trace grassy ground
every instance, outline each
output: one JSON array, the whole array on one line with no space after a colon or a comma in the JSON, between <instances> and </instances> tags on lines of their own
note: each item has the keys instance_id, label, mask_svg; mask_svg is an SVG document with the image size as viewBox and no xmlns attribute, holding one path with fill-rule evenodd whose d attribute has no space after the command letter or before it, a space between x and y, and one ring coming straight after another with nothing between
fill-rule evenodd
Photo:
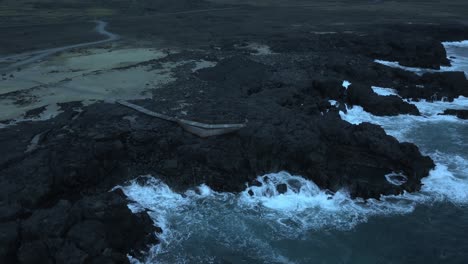
<instances>
[{"instance_id":1,"label":"grassy ground","mask_svg":"<svg viewBox=\"0 0 468 264\"><path fill-rule=\"evenodd\" d=\"M392 1L378 0L342 0L338 1L312 0L194 0L103 0L99 1L83 0L54 1L50 0L2 0L0 4L0 54L14 53L22 51L68 44L98 38L92 31L92 24L84 23L94 19L101 19L111 21L111 29L131 40L148 41L152 43L163 41L171 46L176 45L194 47L218 45L224 41L249 39L264 39L276 34L287 34L293 32L378 30L378 25L410 23L463 23L468 25L468 2L464 0L441 1L431 0Z\"/></svg>"}]
</instances>

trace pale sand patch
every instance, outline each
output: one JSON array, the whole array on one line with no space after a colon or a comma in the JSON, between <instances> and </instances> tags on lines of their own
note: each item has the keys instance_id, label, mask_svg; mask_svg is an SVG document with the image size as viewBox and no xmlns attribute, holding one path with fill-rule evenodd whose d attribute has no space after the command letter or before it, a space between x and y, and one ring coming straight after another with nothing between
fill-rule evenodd
<instances>
[{"instance_id":1,"label":"pale sand patch","mask_svg":"<svg viewBox=\"0 0 468 264\"><path fill-rule=\"evenodd\" d=\"M18 119L16 121L28 121L22 117L29 110L44 106L73 101L79 101L129 99L147 98L151 96L150 90L174 80L172 70L178 65L168 63L162 65L161 69L152 70L149 66L136 66L120 70L115 68L130 66L147 61L160 59L168 55L168 53L152 49L123 49L109 51L105 49L89 49L87 50L69 52L51 58L47 61L36 63L18 72L14 72L15 77L0 82L0 105L0 120ZM19 105L18 100L24 101ZM18 92L14 94L5 93Z\"/></svg>"},{"instance_id":2,"label":"pale sand patch","mask_svg":"<svg viewBox=\"0 0 468 264\"><path fill-rule=\"evenodd\" d=\"M110 69L120 67L126 67L138 63L151 60L165 58L169 53L155 49L131 48L127 49L111 50L109 51L105 49L89 49L82 52L67 53L58 58L60 67L64 63L68 69L73 70L77 70L77 69L90 71ZM47 64L52 65L56 64L56 62L52 61Z\"/></svg>"},{"instance_id":3,"label":"pale sand patch","mask_svg":"<svg viewBox=\"0 0 468 264\"><path fill-rule=\"evenodd\" d=\"M47 120L53 118L59 114L63 112L57 104L51 104L46 107L44 111L39 114L38 116L30 118L19 117L19 118L12 120L6 123L0 123L0 129L22 122L29 121L42 121Z\"/></svg>"},{"instance_id":4,"label":"pale sand patch","mask_svg":"<svg viewBox=\"0 0 468 264\"><path fill-rule=\"evenodd\" d=\"M123 70L110 70L88 75L75 77L69 80L56 84L24 90L19 95L4 97L0 97L0 120L20 118L26 111L47 105L75 101L79 101L100 100L111 101L119 99L142 99L151 97L150 89L154 89L175 80L171 71L175 65L165 65L169 68L154 70L150 70L150 66L140 66ZM17 104L16 100L26 98L27 103Z\"/></svg>"},{"instance_id":5,"label":"pale sand patch","mask_svg":"<svg viewBox=\"0 0 468 264\"><path fill-rule=\"evenodd\" d=\"M110 51L103 49L90 49L76 52L70 52L51 58L47 61L33 64L17 73L15 78L0 82L0 120L14 120L14 123L24 121L35 121L28 119L24 119L24 114L28 111L40 107L75 101L82 101L84 105L90 104L98 100L111 101L122 99L126 100L152 98L151 90L159 88L175 80L174 70L178 67L190 63L194 63L192 71L213 66L217 63L204 60L188 60L159 63L155 69L152 65L145 65L141 63L166 57L170 53L152 49L123 49Z\"/></svg>"},{"instance_id":6,"label":"pale sand patch","mask_svg":"<svg viewBox=\"0 0 468 264\"><path fill-rule=\"evenodd\" d=\"M71 78L99 70L107 70L120 67L124 67L150 60L160 59L168 55L166 52L152 49L125 49L108 51L107 49L87 49L87 50L68 52L51 58L47 61L36 63L20 71L13 72L14 78L9 78L0 82L0 94L26 89L42 84L48 84L69 78Z\"/></svg>"}]
</instances>

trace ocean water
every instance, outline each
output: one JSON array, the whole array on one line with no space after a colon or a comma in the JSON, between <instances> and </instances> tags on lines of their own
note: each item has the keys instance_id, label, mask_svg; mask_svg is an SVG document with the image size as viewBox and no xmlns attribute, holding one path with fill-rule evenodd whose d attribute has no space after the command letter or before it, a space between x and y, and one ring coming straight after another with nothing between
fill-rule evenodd
<instances>
[{"instance_id":1,"label":"ocean water","mask_svg":"<svg viewBox=\"0 0 468 264\"><path fill-rule=\"evenodd\" d=\"M133 181L116 188L122 188L129 198L129 208L134 212L147 210L157 225L163 228L163 233L158 235L162 243L153 247L144 263L468 263L468 121L438 114L447 108L468 109L468 98L460 97L453 102L414 102L423 115L418 117L405 115L393 117L378 117L366 112L358 106L348 109L347 113L340 113L342 119L354 124L369 122L381 125L388 133L402 142L413 142L426 154L434 159L436 167L423 182L422 190L417 193L407 193L397 196L385 196L378 200L350 199L346 192L329 193L318 188L314 183L299 176L283 172L258 176L261 187L248 187L240 194L218 193L203 185L183 193L175 193L165 183L150 175L141 176L145 180ZM451 69L464 69L466 60L460 59L467 54L468 46L466 42L444 44L454 63ZM397 92L391 88L373 87L374 91L383 97ZM399 185L404 176L387 175L387 180ZM287 193L279 194L275 185L285 183L288 188ZM420 72L425 69L407 69Z\"/></svg>"}]
</instances>

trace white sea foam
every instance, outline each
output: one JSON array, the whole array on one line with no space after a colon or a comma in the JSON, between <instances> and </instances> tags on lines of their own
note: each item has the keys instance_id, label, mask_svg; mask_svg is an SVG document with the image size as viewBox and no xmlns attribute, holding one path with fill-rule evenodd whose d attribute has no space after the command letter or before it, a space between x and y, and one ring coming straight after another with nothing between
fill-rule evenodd
<instances>
[{"instance_id":1,"label":"white sea foam","mask_svg":"<svg viewBox=\"0 0 468 264\"><path fill-rule=\"evenodd\" d=\"M345 80L344 80L342 84L342 85L345 89L349 89L348 88L351 84L349 81Z\"/></svg>"},{"instance_id":2,"label":"white sea foam","mask_svg":"<svg viewBox=\"0 0 468 264\"><path fill-rule=\"evenodd\" d=\"M261 185L247 187L241 194L221 193L215 192L205 185L200 186L195 190L190 190L182 194L176 193L160 180L147 176L145 184L141 184L135 181L121 187L130 200L129 207L135 212L145 209L150 211L150 215L158 226L165 230L159 236L162 243L152 249L152 262L167 251L173 252L173 247L205 232L219 236L220 240L233 241L232 247L237 246L236 237L228 237L237 231L247 235L252 223L260 223L267 226L275 236L298 238L306 231L326 228L349 229L360 223L366 222L370 216L401 214L411 213L418 203L428 203L449 199L454 202L463 203L468 202L468 182L456 177L443 165L438 165L427 178L423 179L424 185L420 193L392 196L383 196L380 200L370 199L366 201L359 199L351 199L346 192L328 193L309 180L283 172L268 174L257 178ZM279 192L276 187L283 184L287 187L285 192ZM249 239L252 244L260 243L256 237L244 238ZM262 250L268 251L268 246L261 244ZM467 160L463 160L464 166L468 165ZM235 225L237 230L229 230Z\"/></svg>"},{"instance_id":3,"label":"white sea foam","mask_svg":"<svg viewBox=\"0 0 468 264\"><path fill-rule=\"evenodd\" d=\"M198 244L197 239L210 240L220 247L224 247L237 251L239 256L247 252L254 253L273 263L293 263L285 257L275 252L269 244L250 232L250 221L253 214L249 213L250 208L244 208L239 205L239 195L228 193L219 193L212 190L207 185L201 185L194 189L188 190L182 194L173 191L163 182L150 176L143 176L124 185L115 187L122 189L130 200L129 207L133 212L140 212L144 210L149 210L149 214L157 225L163 229L163 233L158 235L161 243L153 247L144 263L210 263L215 261L211 256L204 253L200 256L185 253L184 246L193 243ZM132 263L141 263L136 259L128 257Z\"/></svg>"},{"instance_id":4,"label":"white sea foam","mask_svg":"<svg viewBox=\"0 0 468 264\"><path fill-rule=\"evenodd\" d=\"M399 96L396 90L391 88L386 88L382 87L372 86L373 91L377 94L381 96L387 96L394 95Z\"/></svg>"},{"instance_id":5,"label":"white sea foam","mask_svg":"<svg viewBox=\"0 0 468 264\"><path fill-rule=\"evenodd\" d=\"M455 204L467 204L468 200L468 179L466 176L467 171L465 170L465 177L461 176L455 176L453 172L447 166L442 164L438 164L435 169L431 173L429 177L422 179L423 187L422 186L421 194L425 195L431 198L432 201L449 201ZM462 166L466 167L468 164L468 160L463 160Z\"/></svg>"},{"instance_id":6,"label":"white sea foam","mask_svg":"<svg viewBox=\"0 0 468 264\"><path fill-rule=\"evenodd\" d=\"M345 190L332 193L322 190L311 181L285 172L273 173L257 177L258 185L247 187L244 191L238 194L215 192L205 185L189 190L182 194L173 191L163 182L150 176L145 176L120 187L130 199L129 208L134 212L148 211L157 226L162 227L163 233L158 235L161 243L153 247L144 263L168 263L217 262L215 258L205 253L195 255L186 253L186 248L195 245L203 250L211 249L207 244L198 244L202 241L208 241L220 248L221 252L234 252L233 255L256 255L270 263L293 263L268 243L276 238L300 239L310 231L328 228L348 230L376 215L410 214L418 204L429 204L441 201L449 201L455 204L468 204L468 179L455 176L449 167L455 165L456 169L466 173L468 161L462 157L451 158L452 164L446 165L438 163L435 169L431 171L429 177L422 179L423 186L420 192L400 195L382 196L380 200L372 199L365 201L361 199L351 199ZM442 163L448 157L442 154L435 160ZM398 184L404 184L402 175L398 175ZM137 260L129 257L132 263L141 263ZM236 262L236 258L229 260Z\"/></svg>"},{"instance_id":7,"label":"white sea foam","mask_svg":"<svg viewBox=\"0 0 468 264\"><path fill-rule=\"evenodd\" d=\"M405 197L418 201L439 201L444 200L452 202L456 204L468 204L468 157L464 151L468 148L466 140L466 132L468 132L468 121L459 119L453 116L439 115L446 109L468 109L468 98L464 97L460 97L451 102L428 102L424 101L416 102L412 102L421 112L422 116L404 115L384 117L375 116L365 111L359 105L348 109L347 113L340 112L341 118L353 124L359 124L363 122L368 122L380 125L385 129L387 133L395 137L400 141L407 141L414 142L424 154L429 155L436 163L436 168L432 171L428 177L422 180L423 186L420 193L414 194L406 194ZM445 152L441 152L440 149L445 149Z\"/></svg>"},{"instance_id":8,"label":"white sea foam","mask_svg":"<svg viewBox=\"0 0 468 264\"><path fill-rule=\"evenodd\" d=\"M446 50L448 58L451 62L451 66L447 67L442 67L441 70L446 71L464 71L466 76L468 77L468 40L463 41L451 42L442 42Z\"/></svg>"},{"instance_id":9,"label":"white sea foam","mask_svg":"<svg viewBox=\"0 0 468 264\"><path fill-rule=\"evenodd\" d=\"M395 172L385 175L386 180L390 183L397 186L400 186L407 182L407 180L408 178L404 175L400 173L396 173Z\"/></svg>"},{"instance_id":10,"label":"white sea foam","mask_svg":"<svg viewBox=\"0 0 468 264\"><path fill-rule=\"evenodd\" d=\"M329 227L341 229L349 229L360 223L367 221L369 216L379 214L408 213L414 209L412 202L404 201L393 202L370 200L366 203L362 200L352 200L346 192L326 193L311 181L285 172L280 172L257 177L263 186L249 187L241 194L219 193L215 192L205 185L200 186L195 190L190 190L182 194L174 192L165 183L149 176L144 176L144 184L140 183L142 179L131 181L128 185L116 187L122 189L131 201L128 207L134 212L148 211L157 226L162 227L163 233L158 235L161 243L153 247L144 263L169 263L181 261L193 261L195 256L184 255L183 247L196 241L200 236L220 246L224 245L230 249L242 254L251 251L272 263L293 263L285 257L276 252L272 246L253 231L263 225L269 235L294 238L301 237L306 231ZM275 186L283 183L287 185L287 192L279 194ZM132 263L140 263L135 259L129 257ZM196 259L203 263L209 259Z\"/></svg>"},{"instance_id":11,"label":"white sea foam","mask_svg":"<svg viewBox=\"0 0 468 264\"><path fill-rule=\"evenodd\" d=\"M260 186L251 186L241 193L240 200L240 204L246 208L265 208L267 213L262 216L264 218L277 223L279 230L284 230L281 235L288 236L298 236L303 232L309 230L315 230L324 228L351 229L357 224L368 221L368 217L373 215L410 213L414 208L414 204L405 200L392 202L387 202L387 199L394 199L385 197L381 201L370 198L367 202L361 199L351 199L348 193L344 190L332 193L322 190L313 182L298 176L293 176L286 172L281 172L264 175L256 179L263 184ZM278 192L277 186L283 184L287 186L286 192L282 193Z\"/></svg>"},{"instance_id":12,"label":"white sea foam","mask_svg":"<svg viewBox=\"0 0 468 264\"><path fill-rule=\"evenodd\" d=\"M322 190L312 181L284 172L273 173L257 177L257 186L247 186L245 190L238 194L215 192L204 184L180 194L174 192L163 182L150 176L143 176L144 181L138 180L132 181L121 187L131 201L128 206L134 213L149 209L149 214L158 226L164 230L159 236L161 243L152 248L145 263L168 263L215 262L220 260L211 256L232 255L232 259L223 259L235 263L240 261L234 257L240 255L254 255L270 263L292 263L269 242L278 238L299 240L314 230L331 229L348 230L376 215L386 215L407 214L413 212L418 204L431 204L437 202L447 202L464 206L468 204L468 156L461 151L468 147L463 135L468 123L452 116L437 115L446 108L466 107L467 98L459 98L452 103L446 102L431 103L422 101L415 104L425 116L417 116L403 115L391 117L378 117L366 112L359 105L349 109L347 113L341 113L342 118L353 123L370 122L382 125L387 132L402 141L411 141L416 143L424 154L430 155L437 165L422 182L423 186L419 192L399 195L382 196L379 200L351 199L345 190L333 193ZM213 249L200 241L210 241L217 246L219 252L194 254L193 244L203 251ZM385 177L392 184L403 185L407 176L395 173ZM442 127L442 130L455 128L459 132L442 133L437 130ZM443 146L444 152L438 151L439 145ZM461 141L457 142L457 137L461 137ZM139 263L134 259L130 259L134 263Z\"/></svg>"},{"instance_id":13,"label":"white sea foam","mask_svg":"<svg viewBox=\"0 0 468 264\"><path fill-rule=\"evenodd\" d=\"M353 124L369 122L381 125L389 134L395 136L398 140L415 142L424 154L431 156L436 163L435 169L431 171L429 176L422 180L423 185L420 192L391 196L383 196L378 200L351 199L345 190L332 193L322 190L312 181L284 172L273 173L257 177L258 186L249 186L242 192L238 194L214 192L205 184L181 194L174 192L164 182L146 175L143 185L136 180L120 187L130 199L129 208L135 212L149 209L149 214L158 226L165 231L159 235L161 243L152 249L146 263L172 263L215 262L220 260L211 256L227 256L223 260L234 263L241 262L235 255L254 255L270 263L292 263L270 242L280 238L301 239L310 231L324 228L343 229L350 229L376 215L410 214L418 204L429 204L442 201L465 205L468 204L468 158L462 150L468 148L465 132L468 122L452 116L438 115L448 108L465 109L468 105L468 98L460 97L451 102L414 102L423 116L402 115L390 117L375 116L365 111L359 105L348 109L347 113L340 112L341 118ZM391 184L404 184L405 175L395 173L386 177ZM381 95L397 94L393 89L378 87L373 87L375 92ZM206 240L216 245L216 250L207 245ZM351 84L344 80L343 87L347 88ZM445 129L450 130L449 134L440 131ZM335 101L329 101L334 106ZM138 261L131 259L134 264Z\"/></svg>"},{"instance_id":14,"label":"white sea foam","mask_svg":"<svg viewBox=\"0 0 468 264\"><path fill-rule=\"evenodd\" d=\"M467 122L452 116L437 115L447 108L466 108L467 98L460 97L453 102L438 102L432 103L423 101L414 103L425 116L404 115L389 117L378 117L366 112L358 106L348 109L347 113L340 112L342 118L356 124L362 122L370 122L382 125L387 132L402 141L413 141L418 145L423 153L431 156L436 163L435 169L430 172L429 176L423 179L421 191L399 195L382 196L379 200L351 199L345 190L332 193L322 190L312 181L284 172L273 173L257 177L257 186L249 186L242 192L238 194L215 192L204 184L180 194L174 192L163 182L150 176L129 183L122 188L131 201L128 206L134 213L149 209L149 214L158 226L165 231L159 235L161 243L151 249L149 256L145 263L204 262L215 262L220 260L213 257L223 255L227 252L232 255L254 255L273 263L292 263L287 258L279 253L269 242L276 238L299 239L312 230L331 229L348 230L376 215L410 214L418 204L431 204L437 202L448 202L458 205L468 205L468 156L455 154L468 147L464 141L463 132ZM213 249L207 246L199 245L200 241L212 241L221 252L211 254L194 254L192 249L188 255L186 248L195 245L205 250ZM395 173L385 176L390 184L403 185L408 176ZM441 128L457 130L450 133L440 133L437 129ZM439 145L443 145L445 152L438 151ZM237 262L240 260L234 257L228 261Z\"/></svg>"},{"instance_id":15,"label":"white sea foam","mask_svg":"<svg viewBox=\"0 0 468 264\"><path fill-rule=\"evenodd\" d=\"M446 47L467 47L468 49L468 40L464 40L462 41L445 42L443 42L443 45Z\"/></svg>"},{"instance_id":16,"label":"white sea foam","mask_svg":"<svg viewBox=\"0 0 468 264\"><path fill-rule=\"evenodd\" d=\"M468 109L468 98L466 97L460 96L457 98L455 98L453 102L441 101L427 102L426 100L422 100L419 102L409 102L415 105L423 115L428 116L434 116L444 112L444 110L449 109Z\"/></svg>"},{"instance_id":17,"label":"white sea foam","mask_svg":"<svg viewBox=\"0 0 468 264\"><path fill-rule=\"evenodd\" d=\"M340 115L342 119L352 124L359 124L365 122L381 125L385 129L387 133L395 137L401 141L411 141L411 139L406 136L407 132L425 123L432 124L443 122L449 123L468 124L468 120L462 120L450 115L439 115L447 109L468 109L468 98L460 96L452 102L441 102L443 101L429 102L422 100L419 102L409 102L416 106L420 112L421 116L408 115L388 116L376 116L366 111L360 106L354 106L351 108L347 108L347 113L340 111Z\"/></svg>"}]
</instances>

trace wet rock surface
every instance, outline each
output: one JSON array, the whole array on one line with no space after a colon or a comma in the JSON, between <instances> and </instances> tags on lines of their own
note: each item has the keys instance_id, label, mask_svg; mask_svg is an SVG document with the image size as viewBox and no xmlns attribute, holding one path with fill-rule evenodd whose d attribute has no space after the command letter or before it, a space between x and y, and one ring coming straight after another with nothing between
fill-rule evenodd
<instances>
[{"instance_id":1,"label":"wet rock surface","mask_svg":"<svg viewBox=\"0 0 468 264\"><path fill-rule=\"evenodd\" d=\"M78 114L72 110L73 104L63 105L66 112L51 122L43 122L17 125L12 129L3 129L1 139L2 150L9 154L3 156L0 167L2 190L0 206L0 224L2 231L0 258L1 263L128 263L127 254L137 257L141 256L141 251L146 251L149 245L157 243L153 222L146 213L132 214L127 207L128 200L121 191L109 191L120 179L108 179L115 176L120 178L119 155L123 151L115 139L108 143L96 142L92 145L87 140L70 144L76 146L68 150L66 144L76 140L62 133L68 129L67 124ZM26 151L29 141L38 133L43 133L43 137L39 140L37 148L29 152ZM10 133L20 135L15 143L9 140L14 137ZM54 144L60 144L61 148L53 148ZM68 143L60 141L65 139Z\"/></svg>"},{"instance_id":2,"label":"wet rock surface","mask_svg":"<svg viewBox=\"0 0 468 264\"><path fill-rule=\"evenodd\" d=\"M394 95L388 96L380 96L372 91L371 87L365 86L355 85L351 85L346 93L347 97L347 102L351 105L359 105L363 107L365 111L369 112L375 115L382 116L389 116L403 114L419 115L419 111L415 106L404 101L399 97Z\"/></svg>"},{"instance_id":3,"label":"wet rock surface","mask_svg":"<svg viewBox=\"0 0 468 264\"><path fill-rule=\"evenodd\" d=\"M452 115L457 117L461 119L468 119L468 110L464 109L448 109L443 112L443 115Z\"/></svg>"}]
</instances>

